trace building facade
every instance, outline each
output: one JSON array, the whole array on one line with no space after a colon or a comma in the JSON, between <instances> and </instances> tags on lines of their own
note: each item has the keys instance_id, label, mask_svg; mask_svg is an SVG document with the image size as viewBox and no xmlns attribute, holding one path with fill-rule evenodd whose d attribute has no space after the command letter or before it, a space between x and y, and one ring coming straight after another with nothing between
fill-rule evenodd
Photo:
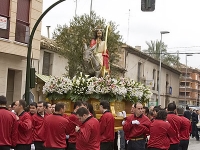
<instances>
[{"instance_id":1,"label":"building facade","mask_svg":"<svg viewBox=\"0 0 200 150\"><path fill-rule=\"evenodd\" d=\"M119 65L120 65L126 69L125 77L131 78L146 85L147 86L149 86L153 93L153 95L148 105L158 105L158 100L159 80L159 61L151 57L140 51L140 47L137 47L138 49L125 45L123 45L122 48L121 58L124 58L120 60ZM161 103L162 107L166 107L169 102L174 102L178 105L179 93L179 80L181 72L169 66L162 63L161 72L161 78L160 93Z\"/></svg>"},{"instance_id":2,"label":"building facade","mask_svg":"<svg viewBox=\"0 0 200 150\"><path fill-rule=\"evenodd\" d=\"M42 13L42 8L43 0L1 0L0 3L0 95L5 95L7 98L9 104L18 99L21 99L25 92L26 68L27 45L28 43L30 33L34 25L39 17ZM36 31L33 39L32 48L32 59L36 60L40 60L40 49L41 29L41 25L39 25Z\"/></svg>"},{"instance_id":3,"label":"building facade","mask_svg":"<svg viewBox=\"0 0 200 150\"><path fill-rule=\"evenodd\" d=\"M189 67L188 67L186 72L186 68L183 64L181 68L182 75L180 79L179 97L179 104L184 106L185 104L190 105L199 106L200 94L200 70L191 68Z\"/></svg>"},{"instance_id":4,"label":"building facade","mask_svg":"<svg viewBox=\"0 0 200 150\"><path fill-rule=\"evenodd\" d=\"M43 36L41 36L41 42L40 47L41 45L40 52L40 59L38 60L34 60L34 64L36 72L36 87L31 90L34 96L36 102L39 101L45 100L45 96L42 91L44 85L48 80L50 76L59 76L68 75L68 71L67 73L68 67L68 61L60 52L59 47L58 49L55 43L52 39L47 38Z\"/></svg>"}]
</instances>

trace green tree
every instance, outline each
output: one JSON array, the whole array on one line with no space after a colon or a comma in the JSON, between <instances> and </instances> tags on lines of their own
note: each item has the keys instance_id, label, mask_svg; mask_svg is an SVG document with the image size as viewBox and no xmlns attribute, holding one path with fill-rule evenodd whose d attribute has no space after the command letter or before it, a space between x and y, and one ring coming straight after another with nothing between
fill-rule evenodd
<instances>
[{"instance_id":1,"label":"green tree","mask_svg":"<svg viewBox=\"0 0 200 150\"><path fill-rule=\"evenodd\" d=\"M74 18L70 21L69 26L65 24L64 26L58 25L53 34L53 38L59 46L61 50L62 55L66 57L68 59L69 63L69 67L68 69L70 78L71 77L73 77L76 73L81 71L84 72L83 57L83 39L85 39L87 44L88 45L89 45L91 40L94 36L92 31L95 27L99 25L104 29L106 29L106 20L102 18L99 16L97 16L95 12L92 12L91 17L90 19L90 16L86 14L79 16L74 17ZM117 62L119 58L118 52L121 45L121 36L117 30L117 25L111 21L107 23L109 23L111 27L111 30L108 35L107 47L109 52L110 58L110 62L111 64Z\"/></svg>"},{"instance_id":2,"label":"green tree","mask_svg":"<svg viewBox=\"0 0 200 150\"><path fill-rule=\"evenodd\" d=\"M161 44L161 42L157 40L158 41L154 41L146 42L147 46L148 44L148 48L147 50L143 50L143 52L147 53L147 54L155 59L159 60L160 58L160 47L161 49L161 58L162 62L170 66L178 66L178 65L180 58L178 56L174 55L170 55L167 51L167 45L165 45L163 41Z\"/></svg>"}]
</instances>

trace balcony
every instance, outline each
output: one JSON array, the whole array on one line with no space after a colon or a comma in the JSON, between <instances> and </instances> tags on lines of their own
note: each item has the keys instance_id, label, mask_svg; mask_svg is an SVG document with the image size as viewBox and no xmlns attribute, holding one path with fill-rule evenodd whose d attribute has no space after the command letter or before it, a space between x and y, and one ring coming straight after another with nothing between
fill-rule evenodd
<instances>
[{"instance_id":1,"label":"balcony","mask_svg":"<svg viewBox=\"0 0 200 150\"><path fill-rule=\"evenodd\" d=\"M184 91L188 92L192 92L192 91L191 87L186 87L186 88L185 90L185 86L184 88L179 88L180 93L181 92L186 92Z\"/></svg>"},{"instance_id":2,"label":"balcony","mask_svg":"<svg viewBox=\"0 0 200 150\"><path fill-rule=\"evenodd\" d=\"M184 88L185 90L185 85L180 85L179 88ZM186 85L186 89L188 88L192 88L191 87Z\"/></svg>"},{"instance_id":3,"label":"balcony","mask_svg":"<svg viewBox=\"0 0 200 150\"><path fill-rule=\"evenodd\" d=\"M185 95L179 95L179 99L184 99L185 97ZM187 99L192 97L190 97L190 96L186 96Z\"/></svg>"}]
</instances>

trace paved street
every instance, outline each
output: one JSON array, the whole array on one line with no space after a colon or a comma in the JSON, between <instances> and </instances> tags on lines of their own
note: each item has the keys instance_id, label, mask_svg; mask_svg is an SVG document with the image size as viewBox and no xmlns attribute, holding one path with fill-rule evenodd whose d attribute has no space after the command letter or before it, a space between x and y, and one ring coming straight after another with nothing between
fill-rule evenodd
<instances>
[{"instance_id":1,"label":"paved street","mask_svg":"<svg viewBox=\"0 0 200 150\"><path fill-rule=\"evenodd\" d=\"M190 141L190 142L188 150L196 150L200 149L200 141L196 141L196 139L195 138L191 138Z\"/></svg>"}]
</instances>

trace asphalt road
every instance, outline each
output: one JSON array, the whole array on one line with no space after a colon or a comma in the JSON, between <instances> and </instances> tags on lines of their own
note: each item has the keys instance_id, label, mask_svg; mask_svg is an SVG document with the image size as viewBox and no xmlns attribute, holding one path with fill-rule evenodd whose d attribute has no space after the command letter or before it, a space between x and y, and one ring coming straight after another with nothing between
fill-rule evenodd
<instances>
[{"instance_id":1,"label":"asphalt road","mask_svg":"<svg viewBox=\"0 0 200 150\"><path fill-rule=\"evenodd\" d=\"M188 150L199 150L200 148L200 141L196 141L196 139L195 138L191 138L189 144Z\"/></svg>"}]
</instances>

